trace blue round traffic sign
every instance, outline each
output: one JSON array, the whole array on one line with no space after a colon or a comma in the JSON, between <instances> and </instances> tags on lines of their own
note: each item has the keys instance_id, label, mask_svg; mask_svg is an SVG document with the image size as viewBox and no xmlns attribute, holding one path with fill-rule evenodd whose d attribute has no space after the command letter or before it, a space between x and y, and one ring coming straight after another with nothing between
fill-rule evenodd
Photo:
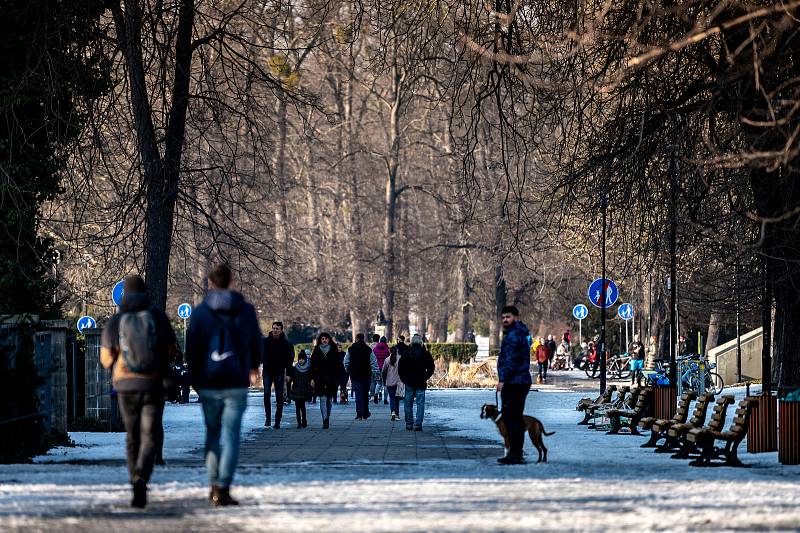
<instances>
[{"instance_id":1,"label":"blue round traffic sign","mask_svg":"<svg viewBox=\"0 0 800 533\"><path fill-rule=\"evenodd\" d=\"M580 320L586 319L588 315L588 308L582 304L578 304L572 309L572 313L574 318Z\"/></svg>"},{"instance_id":2,"label":"blue round traffic sign","mask_svg":"<svg viewBox=\"0 0 800 533\"><path fill-rule=\"evenodd\" d=\"M120 281L115 284L112 290L112 299L115 305L120 306L121 304L124 293L124 281Z\"/></svg>"},{"instance_id":3,"label":"blue round traffic sign","mask_svg":"<svg viewBox=\"0 0 800 533\"><path fill-rule=\"evenodd\" d=\"M619 290L615 283L609 279L598 278L591 283L588 290L588 296L591 303L597 307L604 308L609 308L615 304L619 297Z\"/></svg>"},{"instance_id":4,"label":"blue round traffic sign","mask_svg":"<svg viewBox=\"0 0 800 533\"><path fill-rule=\"evenodd\" d=\"M188 320L192 312L192 308L190 304L186 303L181 303L178 308L178 316L184 320Z\"/></svg>"},{"instance_id":5,"label":"blue round traffic sign","mask_svg":"<svg viewBox=\"0 0 800 533\"><path fill-rule=\"evenodd\" d=\"M618 311L618 316L624 320L629 320L633 319L634 315L634 311L632 305L628 303L624 303L619 306Z\"/></svg>"},{"instance_id":6,"label":"blue round traffic sign","mask_svg":"<svg viewBox=\"0 0 800 533\"><path fill-rule=\"evenodd\" d=\"M77 324L77 328L80 333L87 329L92 329L96 328L96 322L94 318L90 316L83 316L78 319Z\"/></svg>"}]
</instances>

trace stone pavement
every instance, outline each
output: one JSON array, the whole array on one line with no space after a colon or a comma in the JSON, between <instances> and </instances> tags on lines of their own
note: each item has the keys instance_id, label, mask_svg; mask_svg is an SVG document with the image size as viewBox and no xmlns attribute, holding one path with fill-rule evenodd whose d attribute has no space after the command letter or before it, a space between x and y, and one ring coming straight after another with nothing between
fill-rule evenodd
<instances>
[{"instance_id":1,"label":"stone pavement","mask_svg":"<svg viewBox=\"0 0 800 533\"><path fill-rule=\"evenodd\" d=\"M347 405L333 404L330 429L323 431L319 404L307 404L308 428L296 430L295 404L285 407L280 429L260 428L245 434L240 455L240 465L262 465L268 463L294 463L299 462L334 463L376 462L381 463L417 463L430 460L460 460L467 459L484 460L502 455L502 446L499 435L496 444L469 439L451 434L443 428L426 423L421 432L406 430L404 421L391 421L387 405L370 403L371 417L364 421L355 420L354 402L352 398Z\"/></svg>"}]
</instances>

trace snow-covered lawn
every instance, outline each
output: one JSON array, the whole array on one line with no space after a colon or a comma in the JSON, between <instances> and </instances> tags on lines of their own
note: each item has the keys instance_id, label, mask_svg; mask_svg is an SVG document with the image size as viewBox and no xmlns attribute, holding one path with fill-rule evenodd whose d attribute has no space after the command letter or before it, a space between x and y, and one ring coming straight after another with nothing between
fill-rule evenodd
<instances>
[{"instance_id":1,"label":"snow-covered lawn","mask_svg":"<svg viewBox=\"0 0 800 533\"><path fill-rule=\"evenodd\" d=\"M168 406L165 413L167 466L157 469L151 484L150 505L144 513L129 511L122 434L72 434L79 447L57 449L30 465L0 465L0 529L90 531L159 529L163 530L378 531L487 531L570 530L752 530L756 529L797 530L800 526L800 467L779 466L776 454L740 455L750 469L713 468L700 469L638 447L643 437L610 436L575 425L580 415L573 409L578 399L588 394L554 390L530 393L526 411L540 418L548 431L557 432L545 440L550 451L548 464L502 467L492 461L431 461L419 463L293 464L240 468L233 493L244 504L238 508L209 509L205 473L196 450L202 443L204 430L199 405ZM460 435L499 443L494 424L478 417L482 403L494 403L495 393L489 390L429 390L425 419ZM244 424L252 430L262 423L261 397L254 394ZM85 462L111 459L113 463L85 464ZM79 465L63 463L83 459ZM143 516L158 523L142 522ZM536 457L528 442L525 448Z\"/></svg>"}]
</instances>

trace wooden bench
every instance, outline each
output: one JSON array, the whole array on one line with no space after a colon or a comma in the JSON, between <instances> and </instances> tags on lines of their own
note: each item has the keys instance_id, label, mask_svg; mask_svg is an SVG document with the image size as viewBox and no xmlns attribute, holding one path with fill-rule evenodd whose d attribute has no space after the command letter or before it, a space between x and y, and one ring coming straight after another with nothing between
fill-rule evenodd
<instances>
[{"instance_id":1,"label":"wooden bench","mask_svg":"<svg viewBox=\"0 0 800 533\"><path fill-rule=\"evenodd\" d=\"M677 452L671 456L672 458L685 459L700 453L699 448L692 442L687 440L687 436L691 431L704 429L712 431L722 431L726 419L728 406L734 403L735 399L732 395L725 395L717 399L714 405L709 423L705 426L695 427L688 427L684 424L674 424L668 431L668 435L679 439L679 448Z\"/></svg>"},{"instance_id":2,"label":"wooden bench","mask_svg":"<svg viewBox=\"0 0 800 533\"><path fill-rule=\"evenodd\" d=\"M628 401L631 395L627 394L631 391L631 386L622 386L617 391L617 395L608 403L598 405L592 408L591 415L591 421L587 428L594 429L606 430L610 429L610 425L608 421L607 412L611 409L625 409Z\"/></svg>"},{"instance_id":3,"label":"wooden bench","mask_svg":"<svg viewBox=\"0 0 800 533\"><path fill-rule=\"evenodd\" d=\"M703 427L707 415L708 407L715 398L712 394L700 395L695 405L694 411L690 420L685 423L671 423L671 421L662 425L660 422L654 423L654 429L664 434L665 442L654 450L657 453L670 453L679 449L681 445L681 439L690 429ZM675 427L675 431L669 432Z\"/></svg>"},{"instance_id":4,"label":"wooden bench","mask_svg":"<svg viewBox=\"0 0 800 533\"><path fill-rule=\"evenodd\" d=\"M610 404L612 396L616 389L616 385L611 385L606 388L606 390L593 402L588 399L582 399L576 408L579 411L584 411L584 419L577 424L579 425L588 425L594 414L594 411L597 407Z\"/></svg>"},{"instance_id":5,"label":"wooden bench","mask_svg":"<svg viewBox=\"0 0 800 533\"><path fill-rule=\"evenodd\" d=\"M745 398L739 402L731 423L727 431L718 431L707 428L695 429L690 431L685 438L700 448L700 456L688 464L692 466L719 466L748 467L739 460L737 453L738 447L747 434L750 419L753 409L757 405L757 400L753 398ZM724 441L724 447L715 446L716 441ZM721 462L714 462L720 458Z\"/></svg>"},{"instance_id":6,"label":"wooden bench","mask_svg":"<svg viewBox=\"0 0 800 533\"><path fill-rule=\"evenodd\" d=\"M637 429L637 424L643 417L647 415L652 404L653 389L649 387L642 388L640 387L638 393L636 404L634 410L610 409L606 413L610 420L611 428L606 434L619 434L622 427L629 427L631 435L641 435ZM627 423L622 421L623 418L628 419Z\"/></svg>"},{"instance_id":7,"label":"wooden bench","mask_svg":"<svg viewBox=\"0 0 800 533\"><path fill-rule=\"evenodd\" d=\"M689 413L690 403L696 399L696 393L692 391L682 394L675 416L670 419L658 419L654 417L645 417L640 420L638 425L642 430L651 430L651 438L640 447L647 448L656 447L658 440L664 437L666 428L670 427L675 424L679 424L686 423ZM654 429L657 424L659 429ZM703 415L706 414L704 409Z\"/></svg>"}]
</instances>

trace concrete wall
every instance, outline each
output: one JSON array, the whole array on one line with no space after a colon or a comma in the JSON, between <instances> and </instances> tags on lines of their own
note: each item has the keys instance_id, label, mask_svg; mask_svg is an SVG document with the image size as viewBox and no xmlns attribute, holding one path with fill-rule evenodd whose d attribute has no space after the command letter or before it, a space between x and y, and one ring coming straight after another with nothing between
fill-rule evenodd
<instances>
[{"instance_id":1,"label":"concrete wall","mask_svg":"<svg viewBox=\"0 0 800 533\"><path fill-rule=\"evenodd\" d=\"M741 336L742 368L742 380L755 379L761 379L761 360L763 340L761 327ZM736 371L737 341L734 339L712 349L708 352L708 360L717 364L716 372L722 377L726 386L734 384L737 380Z\"/></svg>"}]
</instances>

